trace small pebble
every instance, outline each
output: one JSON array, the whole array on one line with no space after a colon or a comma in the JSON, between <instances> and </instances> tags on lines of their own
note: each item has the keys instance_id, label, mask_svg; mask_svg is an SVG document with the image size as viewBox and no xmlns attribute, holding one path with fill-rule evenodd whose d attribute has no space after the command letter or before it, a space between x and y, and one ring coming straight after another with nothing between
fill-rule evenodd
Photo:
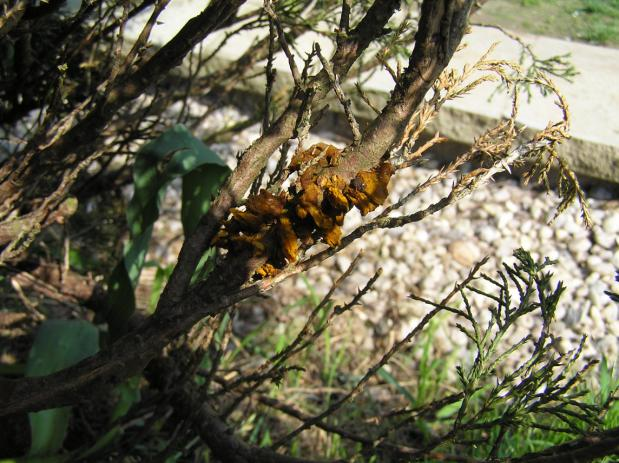
<instances>
[{"instance_id":1,"label":"small pebble","mask_svg":"<svg viewBox=\"0 0 619 463\"><path fill-rule=\"evenodd\" d=\"M604 232L613 235L619 234L619 215L615 215L611 214L606 217L603 222L602 225Z\"/></svg>"},{"instance_id":2,"label":"small pebble","mask_svg":"<svg viewBox=\"0 0 619 463\"><path fill-rule=\"evenodd\" d=\"M617 245L616 236L608 233L598 228L594 232L594 237L595 243L604 248L614 250Z\"/></svg>"},{"instance_id":3,"label":"small pebble","mask_svg":"<svg viewBox=\"0 0 619 463\"><path fill-rule=\"evenodd\" d=\"M466 267L471 267L478 259L479 261L480 254L479 250L472 241L457 240L449 244L448 249L455 261Z\"/></svg>"},{"instance_id":4,"label":"small pebble","mask_svg":"<svg viewBox=\"0 0 619 463\"><path fill-rule=\"evenodd\" d=\"M568 247L573 254L584 254L588 252L591 247L591 242L587 239L581 238L583 239L579 239L573 240L568 243Z\"/></svg>"}]
</instances>

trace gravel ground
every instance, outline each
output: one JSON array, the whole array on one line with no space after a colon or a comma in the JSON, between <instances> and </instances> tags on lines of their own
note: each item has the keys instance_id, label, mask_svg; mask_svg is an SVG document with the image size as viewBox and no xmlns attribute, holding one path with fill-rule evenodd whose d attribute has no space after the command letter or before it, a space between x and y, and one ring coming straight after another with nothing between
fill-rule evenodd
<instances>
[{"instance_id":1,"label":"gravel ground","mask_svg":"<svg viewBox=\"0 0 619 463\"><path fill-rule=\"evenodd\" d=\"M363 249L364 255L357 269L341 287L336 297L348 300L381 266L384 271L373 292L368 293L351 316L358 317L368 329L367 333L359 333L359 339L368 349L376 348L376 340L388 341L404 335L429 311L428 306L410 299L408 295L412 293L437 301L468 273L473 264L484 256L490 256L484 272L494 277L501 261L513 262L512 252L522 246L536 258L545 256L559 261L553 268L556 281L562 280L567 288L557 311L554 332L561 337L559 345L563 350L576 347L584 334L588 337L583 357L605 355L612 364L616 362L619 345L619 307L603 292L607 290L619 292L619 286L614 280L615 269L619 267L619 199L589 199L595 228L588 230L583 225L576 205L549 224L559 200L555 194L522 186L512 178L491 183L458 203L418 223L399 229L376 231L365 236L318 268L310 270L307 276L317 294L325 294L333 278L347 267L355 255ZM437 171L429 167L415 167L398 173L390 185L390 201L394 201ZM435 353L446 353L466 348L466 337L449 321L438 328L435 339ZM309 287L301 277L286 280L269 295L279 303L290 303L307 293ZM211 146L233 165L236 153L259 135L259 127L253 127L236 136L230 143ZM446 181L419 195L406 205L403 212L410 213L425 207L449 193L451 181ZM178 188L165 198L170 219L157 224L158 233L169 236L182 230L175 211L179 202ZM531 316L524 319L511 333L507 342L518 340L542 324L538 318ZM154 251L154 257L173 260L180 242L166 239ZM225 124L240 117L235 110L227 109L217 114L208 124ZM474 295L472 300L481 322L489 318L488 301ZM343 141L331 133L309 139L308 145L321 140L342 147ZM350 230L366 219L354 211L346 216L345 229ZM257 307L248 322L260 320L265 315ZM597 192L598 197L605 196L602 190Z\"/></svg>"}]
</instances>

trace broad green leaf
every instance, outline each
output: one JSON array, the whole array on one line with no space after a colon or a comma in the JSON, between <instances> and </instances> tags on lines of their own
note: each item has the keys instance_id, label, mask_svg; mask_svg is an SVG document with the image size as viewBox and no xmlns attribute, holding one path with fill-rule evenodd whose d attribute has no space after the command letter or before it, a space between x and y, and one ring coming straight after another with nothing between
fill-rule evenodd
<instances>
[{"instance_id":1,"label":"broad green leaf","mask_svg":"<svg viewBox=\"0 0 619 463\"><path fill-rule=\"evenodd\" d=\"M166 189L172 180L183 176L182 221L186 236L194 230L201 216L208 211L212 198L229 172L228 167L218 156L198 139L192 136L184 126L176 125L163 133L157 138L138 151L133 167L134 193L127 207L126 215L131 237L125 247L123 260L117 266L108 280L108 295L106 319L109 323L112 340L126 332L128 321L135 309L134 291L144 264L152 232L153 225L159 216L161 203L165 195ZM206 262L211 254L207 254L203 259L198 273L202 276L208 269Z\"/></svg>"},{"instance_id":2,"label":"broad green leaf","mask_svg":"<svg viewBox=\"0 0 619 463\"><path fill-rule=\"evenodd\" d=\"M200 219L210 208L212 199L229 174L229 169L225 166L220 166L212 164L207 164L199 167L183 176L181 218L185 237L188 237L196 228ZM205 252L197 266L191 281L191 284L203 279L212 271L211 259L215 254L215 250L211 248Z\"/></svg>"},{"instance_id":3,"label":"broad green leaf","mask_svg":"<svg viewBox=\"0 0 619 463\"><path fill-rule=\"evenodd\" d=\"M219 187L225 180L229 172L228 168L224 166L218 166L209 164L201 166L183 177L182 196L182 209L181 216L185 236L189 236L195 229L200 219L210 208L211 202Z\"/></svg>"},{"instance_id":4,"label":"broad green leaf","mask_svg":"<svg viewBox=\"0 0 619 463\"><path fill-rule=\"evenodd\" d=\"M109 331L113 338L120 335L126 331L127 322L135 309L135 302L134 287L130 279L124 261L119 262L108 279L107 308L107 312L105 318L109 327Z\"/></svg>"},{"instance_id":5,"label":"broad green leaf","mask_svg":"<svg viewBox=\"0 0 619 463\"><path fill-rule=\"evenodd\" d=\"M82 272L87 268L85 260L78 250L74 249L69 249L69 257L70 267L75 270Z\"/></svg>"},{"instance_id":6,"label":"broad green leaf","mask_svg":"<svg viewBox=\"0 0 619 463\"><path fill-rule=\"evenodd\" d=\"M29 356L26 368L26 376L31 377L43 376L54 373L77 363L81 360L95 354L99 347L99 333L95 326L85 320L47 320L38 328ZM31 444L29 455L34 456L48 455L57 452L62 446L68 426L71 411L70 407L55 408L29 414L31 433Z\"/></svg>"},{"instance_id":7,"label":"broad green leaf","mask_svg":"<svg viewBox=\"0 0 619 463\"><path fill-rule=\"evenodd\" d=\"M154 279L152 283L151 292L149 299L149 305L148 310L150 314L154 313L157 304L160 296L165 284L169 278L173 270L173 265L170 265L166 267L157 266L157 270Z\"/></svg>"},{"instance_id":8,"label":"broad green leaf","mask_svg":"<svg viewBox=\"0 0 619 463\"><path fill-rule=\"evenodd\" d=\"M201 258L195 270L190 283L192 285L196 282L204 279L210 273L213 268L214 264L213 258L216 253L216 249L212 247L208 249Z\"/></svg>"},{"instance_id":9,"label":"broad green leaf","mask_svg":"<svg viewBox=\"0 0 619 463\"><path fill-rule=\"evenodd\" d=\"M140 376L135 376L116 386L114 391L119 396L110 418L110 423L116 423L122 417L126 415L133 405L140 401L141 396L140 391ZM81 461L96 454L111 445L123 435L125 427L121 424L117 424L100 436L94 444L74 455L74 461Z\"/></svg>"}]
</instances>

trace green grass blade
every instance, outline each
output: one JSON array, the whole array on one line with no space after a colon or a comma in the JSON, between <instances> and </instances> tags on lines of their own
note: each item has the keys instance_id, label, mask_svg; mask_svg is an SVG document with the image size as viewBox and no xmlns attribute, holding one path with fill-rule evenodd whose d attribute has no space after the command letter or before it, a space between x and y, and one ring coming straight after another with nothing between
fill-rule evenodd
<instances>
[{"instance_id":1,"label":"green grass blade","mask_svg":"<svg viewBox=\"0 0 619 463\"><path fill-rule=\"evenodd\" d=\"M399 383L397 379L386 370L384 368L380 368L377 373L379 377L395 388L395 389L409 401L412 406L415 406L416 402L415 398L412 395L408 390Z\"/></svg>"}]
</instances>

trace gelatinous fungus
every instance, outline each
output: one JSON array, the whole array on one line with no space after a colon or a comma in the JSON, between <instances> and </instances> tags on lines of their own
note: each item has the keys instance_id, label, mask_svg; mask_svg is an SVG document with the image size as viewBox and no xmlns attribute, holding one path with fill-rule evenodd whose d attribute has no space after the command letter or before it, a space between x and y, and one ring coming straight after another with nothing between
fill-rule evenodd
<instances>
[{"instance_id":1,"label":"gelatinous fungus","mask_svg":"<svg viewBox=\"0 0 619 463\"><path fill-rule=\"evenodd\" d=\"M384 203L388 195L388 183L395 170L387 160L370 170L358 172L355 178L348 183L341 177L330 172L329 168L337 166L342 152L332 145L320 143L294 155L289 166L289 172L298 172L298 178L287 190L276 195L264 189L249 197L245 204L245 210L231 209L231 215L213 240L212 244L230 251L251 248L254 257L263 258L265 263L255 271L255 277L264 278L273 276L287 264L297 261L301 246L308 247L321 240L331 247L339 245L342 233L341 229L347 212L356 206L364 216Z\"/></svg>"}]
</instances>

